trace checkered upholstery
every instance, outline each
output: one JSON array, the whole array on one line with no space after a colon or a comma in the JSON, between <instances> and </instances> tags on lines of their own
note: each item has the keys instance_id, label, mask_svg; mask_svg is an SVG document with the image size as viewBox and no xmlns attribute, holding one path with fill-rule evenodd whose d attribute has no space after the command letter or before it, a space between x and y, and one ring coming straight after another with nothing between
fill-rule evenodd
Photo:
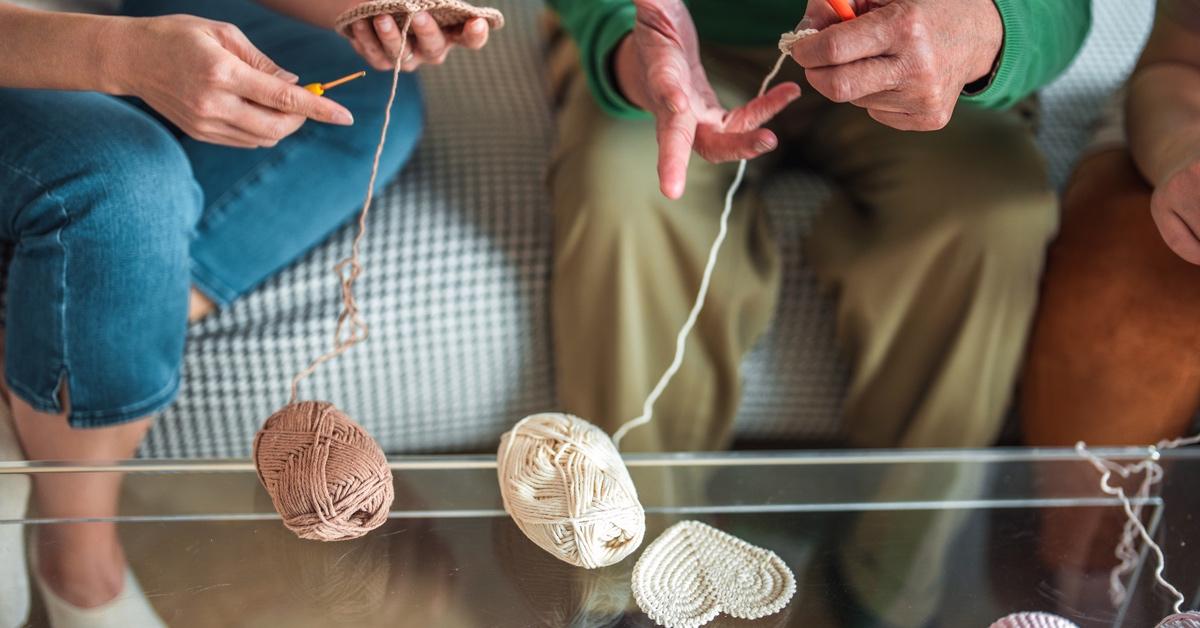
<instances>
[{"instance_id":1,"label":"checkered upholstery","mask_svg":"<svg viewBox=\"0 0 1200 628\"><path fill-rule=\"evenodd\" d=\"M526 413L556 408L548 312L551 233L545 173L553 136L543 76L537 0L495 0L507 17L509 26L495 37L486 54L456 55L451 63L424 73L430 115L425 142L373 211L364 251L368 272L358 284L359 298L373 331L370 341L324 367L303 388L304 397L333 400L367 428L390 454L492 449L501 432ZM149 457L245 457L257 426L285 400L290 376L326 347L341 300L329 267L347 253L352 233L348 228L233 307L191 329L185 366L186 382L179 400L155 425L140 454ZM766 192L785 258L784 291L772 330L743 366L747 385L737 428L740 435L754 438L829 439L839 436L838 409L845 390L847 368L834 343L833 307L803 262L802 237L829 192L823 181L798 171L774 177ZM1042 142L1055 181L1062 183L1087 135L1089 123L1106 96L1128 71L1148 28L1152 2L1096 0L1094 34L1069 73L1043 93Z\"/></svg>"}]
</instances>

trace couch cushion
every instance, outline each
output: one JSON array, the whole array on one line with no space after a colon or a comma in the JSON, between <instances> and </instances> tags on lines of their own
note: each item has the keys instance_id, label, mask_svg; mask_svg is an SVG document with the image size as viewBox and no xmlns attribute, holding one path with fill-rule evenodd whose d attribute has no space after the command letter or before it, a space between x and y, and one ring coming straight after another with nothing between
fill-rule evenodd
<instances>
[{"instance_id":1,"label":"couch cushion","mask_svg":"<svg viewBox=\"0 0 1200 628\"><path fill-rule=\"evenodd\" d=\"M509 24L480 55L456 54L448 65L423 72L430 112L426 138L411 163L381 199L372 216L364 250L367 272L358 285L360 303L373 328L370 341L327 365L303 386L304 397L332 400L368 429L389 453L491 450L501 432L527 413L555 409L549 329L550 216L544 178L553 133L543 77L538 18L542 4L534 0L496 0ZM286 400L290 376L326 347L341 301L330 266L347 253L353 232L348 228L228 310L192 327L185 363L186 384L178 401L155 425L140 454L151 457L247 457L252 436L262 421ZM760 439L830 439L839 436L838 408L844 393L847 369L834 344L833 307L804 263L802 239L829 190L821 180L798 171L773 176L765 192L784 255L784 291L772 330L743 366L748 386L736 429L742 436ZM1061 184L1101 102L1129 68L1148 26L1151 3L1097 0L1094 31L1083 54L1067 74L1045 92L1042 141L1055 182Z\"/></svg>"}]
</instances>

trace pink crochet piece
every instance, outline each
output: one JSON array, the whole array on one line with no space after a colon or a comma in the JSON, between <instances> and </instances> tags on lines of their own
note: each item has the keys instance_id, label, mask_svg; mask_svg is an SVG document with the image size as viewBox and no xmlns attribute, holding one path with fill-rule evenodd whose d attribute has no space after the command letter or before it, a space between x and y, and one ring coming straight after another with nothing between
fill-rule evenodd
<instances>
[{"instance_id":1,"label":"pink crochet piece","mask_svg":"<svg viewBox=\"0 0 1200 628\"><path fill-rule=\"evenodd\" d=\"M1079 628L1077 624L1056 615L1038 612L1019 613L1008 616L992 624L991 628Z\"/></svg>"},{"instance_id":2,"label":"pink crochet piece","mask_svg":"<svg viewBox=\"0 0 1200 628\"><path fill-rule=\"evenodd\" d=\"M1193 611L1185 613L1176 614L1166 618L1158 625L1158 628L1200 628L1200 612Z\"/></svg>"}]
</instances>

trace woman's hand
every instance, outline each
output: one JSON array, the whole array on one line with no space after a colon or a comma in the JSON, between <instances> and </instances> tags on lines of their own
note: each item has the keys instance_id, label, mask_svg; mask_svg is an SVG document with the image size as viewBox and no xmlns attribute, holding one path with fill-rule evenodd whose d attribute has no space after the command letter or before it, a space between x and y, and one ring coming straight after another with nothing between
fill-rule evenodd
<instances>
[{"instance_id":1,"label":"woman's hand","mask_svg":"<svg viewBox=\"0 0 1200 628\"><path fill-rule=\"evenodd\" d=\"M1196 158L1177 170L1155 189L1151 202L1152 216L1166 244L1180 257L1193 264L1200 265L1200 158Z\"/></svg>"},{"instance_id":2,"label":"woman's hand","mask_svg":"<svg viewBox=\"0 0 1200 628\"><path fill-rule=\"evenodd\" d=\"M278 66L252 44L238 28L230 24L184 15L119 20L107 31L109 50L114 52L105 72L114 87L110 91L139 97L191 137L201 141L243 148L271 147L300 128L309 119L342 126L354 123L350 112L333 101L311 93L296 85L297 77Z\"/></svg>"},{"instance_id":3,"label":"woman's hand","mask_svg":"<svg viewBox=\"0 0 1200 628\"><path fill-rule=\"evenodd\" d=\"M452 48L459 46L473 50L481 49L488 42L489 24L485 19L477 18L468 21L459 28L443 30L427 12L421 12L413 15L410 34L406 46L400 35L401 24L391 15L381 15L368 20L360 20L351 26L351 43L357 52L376 70L393 70L403 48L404 58L400 59L401 70L408 72L414 71L424 64L441 65Z\"/></svg>"}]
</instances>

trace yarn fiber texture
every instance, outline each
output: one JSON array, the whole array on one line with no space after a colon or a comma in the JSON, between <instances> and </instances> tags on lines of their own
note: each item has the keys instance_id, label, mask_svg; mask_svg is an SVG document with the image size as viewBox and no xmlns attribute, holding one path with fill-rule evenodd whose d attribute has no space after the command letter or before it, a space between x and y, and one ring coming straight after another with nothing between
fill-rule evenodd
<instances>
[{"instance_id":1,"label":"yarn fiber texture","mask_svg":"<svg viewBox=\"0 0 1200 628\"><path fill-rule=\"evenodd\" d=\"M990 628L1079 628L1075 623L1056 615L1039 612L1026 612L1009 615L994 623Z\"/></svg>"},{"instance_id":2,"label":"yarn fiber texture","mask_svg":"<svg viewBox=\"0 0 1200 628\"><path fill-rule=\"evenodd\" d=\"M285 526L303 539L333 541L358 538L386 522L394 496L391 472L381 448L364 430L328 402L304 401L287 405L269 418L254 439L253 455L258 474Z\"/></svg>"},{"instance_id":3,"label":"yarn fiber texture","mask_svg":"<svg viewBox=\"0 0 1200 628\"><path fill-rule=\"evenodd\" d=\"M350 36L350 28L353 23L359 20L386 14L401 16L411 15L420 12L427 12L442 28L459 26L471 19L482 18L486 20L493 31L504 27L504 19L502 13L496 9L485 7L476 7L459 0L374 0L362 4L340 15L335 21L335 29L346 36Z\"/></svg>"},{"instance_id":4,"label":"yarn fiber texture","mask_svg":"<svg viewBox=\"0 0 1200 628\"><path fill-rule=\"evenodd\" d=\"M1158 628L1200 628L1200 612L1193 611L1189 612L1176 614L1166 618L1159 624Z\"/></svg>"},{"instance_id":5,"label":"yarn fiber texture","mask_svg":"<svg viewBox=\"0 0 1200 628\"><path fill-rule=\"evenodd\" d=\"M672 526L647 547L634 568L632 590L639 606L652 620L668 628L694 628L708 623L722 613L735 618L754 620L779 612L789 603L796 590L795 577L781 558L773 552L753 545L701 522L685 521Z\"/></svg>"},{"instance_id":6,"label":"yarn fiber texture","mask_svg":"<svg viewBox=\"0 0 1200 628\"><path fill-rule=\"evenodd\" d=\"M639 547L645 534L645 515L631 478L613 442L605 432L584 420L567 414L547 413L527 417L502 436L497 456L498 477L504 506L522 532L537 545L559 559L576 566L592 569L617 563Z\"/></svg>"}]
</instances>

